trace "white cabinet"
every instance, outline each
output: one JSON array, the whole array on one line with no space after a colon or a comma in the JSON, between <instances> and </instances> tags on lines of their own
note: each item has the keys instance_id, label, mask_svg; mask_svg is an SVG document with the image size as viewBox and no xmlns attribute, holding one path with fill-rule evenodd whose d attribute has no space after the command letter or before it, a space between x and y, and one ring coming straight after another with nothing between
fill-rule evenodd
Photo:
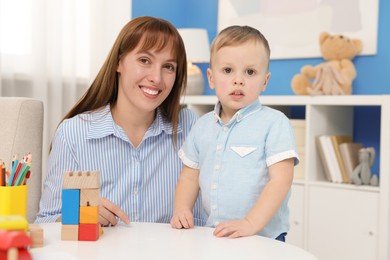
<instances>
[{"instance_id":1,"label":"white cabinet","mask_svg":"<svg viewBox=\"0 0 390 260\"><path fill-rule=\"evenodd\" d=\"M310 186L308 194L308 239L307 250L324 260L343 259L364 260L373 259L377 259L378 235L378 208L379 196L378 192L363 191L344 189L336 187L333 188Z\"/></svg>"},{"instance_id":2,"label":"white cabinet","mask_svg":"<svg viewBox=\"0 0 390 260\"><path fill-rule=\"evenodd\" d=\"M390 95L351 95L347 96L259 96L261 103L281 110L289 116L289 112L295 108L303 110L305 121L305 137L304 152L305 158L303 166L304 174L302 179L294 181L290 203L290 224L291 228L287 237L287 242L306 249L321 259L373 259L384 260L390 259L390 188ZM373 107L379 110L380 129L374 129L376 144L379 148L377 154L379 161L380 187L332 183L326 181L321 162L317 150L315 140L316 136L324 134L344 134L353 136L356 129L354 118L357 108L368 108ZM181 102L200 115L212 110L217 100L215 96L185 96ZM370 128L372 126L368 123L362 127ZM372 140L371 135L366 138Z\"/></svg>"},{"instance_id":3,"label":"white cabinet","mask_svg":"<svg viewBox=\"0 0 390 260\"><path fill-rule=\"evenodd\" d=\"M292 184L291 195L289 202L290 220L290 229L286 238L286 242L292 244L301 248L304 248L304 189L303 185L299 184Z\"/></svg>"}]
</instances>

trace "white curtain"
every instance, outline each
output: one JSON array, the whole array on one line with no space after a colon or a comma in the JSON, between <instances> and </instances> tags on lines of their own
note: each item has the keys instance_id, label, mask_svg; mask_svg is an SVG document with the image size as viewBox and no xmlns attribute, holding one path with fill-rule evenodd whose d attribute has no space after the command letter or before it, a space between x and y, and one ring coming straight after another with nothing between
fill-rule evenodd
<instances>
[{"instance_id":1,"label":"white curtain","mask_svg":"<svg viewBox=\"0 0 390 260\"><path fill-rule=\"evenodd\" d=\"M43 166L43 173L46 173L46 160L51 139L59 122L65 114L75 103L93 80L107 55L120 29L130 20L131 8L131 0L0 0L0 96L10 96L31 97L43 100L45 113L44 121Z\"/></svg>"}]
</instances>

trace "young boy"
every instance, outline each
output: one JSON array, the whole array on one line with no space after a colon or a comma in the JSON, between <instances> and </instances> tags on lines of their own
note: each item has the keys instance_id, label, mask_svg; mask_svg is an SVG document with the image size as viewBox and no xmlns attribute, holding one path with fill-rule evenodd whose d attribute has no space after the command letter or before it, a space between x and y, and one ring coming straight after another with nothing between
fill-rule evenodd
<instances>
[{"instance_id":1,"label":"young boy","mask_svg":"<svg viewBox=\"0 0 390 260\"><path fill-rule=\"evenodd\" d=\"M192 209L200 190L202 201L202 206L208 218L206 226L215 227L214 236L225 237L235 238L257 234L283 241L289 228L287 203L293 178L293 166L298 163L298 156L295 148L293 131L287 117L279 111L261 105L258 99L260 93L265 91L270 75L269 69L270 50L267 40L258 30L248 26L231 26L220 32L211 45L211 54L210 67L207 72L210 87L215 90L219 101L216 105L214 111L206 114L197 121L179 152L180 157L185 164L176 187L174 213L170 223L173 228L190 228L194 226Z\"/></svg>"}]
</instances>

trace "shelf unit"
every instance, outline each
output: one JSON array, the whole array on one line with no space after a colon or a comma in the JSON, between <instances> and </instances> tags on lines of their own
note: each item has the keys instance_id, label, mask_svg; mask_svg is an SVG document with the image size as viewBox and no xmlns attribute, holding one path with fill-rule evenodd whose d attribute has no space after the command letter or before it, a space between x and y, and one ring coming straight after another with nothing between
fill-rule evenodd
<instances>
[{"instance_id":1,"label":"shelf unit","mask_svg":"<svg viewBox=\"0 0 390 260\"><path fill-rule=\"evenodd\" d=\"M390 95L350 95L346 96L259 96L261 104L281 110L289 116L288 112L294 107L302 107L304 111L304 117L306 121L304 178L300 180L294 180L290 202L290 220L291 228L287 238L288 242L303 248L314 254L320 259L378 259L382 260L390 259L390 249L388 245L390 241L390 180L389 176L390 170ZM379 167L380 183L379 187L332 183L326 180L316 146L315 137L324 134L337 134L354 135L354 113L356 107L375 107L380 109L380 123L379 136L377 136L379 151ZM212 110L217 100L216 96L184 96L181 103L200 115Z\"/></svg>"}]
</instances>

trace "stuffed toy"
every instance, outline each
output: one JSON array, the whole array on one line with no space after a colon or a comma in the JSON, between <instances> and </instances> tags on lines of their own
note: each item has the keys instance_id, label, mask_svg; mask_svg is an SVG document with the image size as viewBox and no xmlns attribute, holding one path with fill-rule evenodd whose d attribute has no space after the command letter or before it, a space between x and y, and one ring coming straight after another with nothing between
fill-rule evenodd
<instances>
[{"instance_id":1,"label":"stuffed toy","mask_svg":"<svg viewBox=\"0 0 390 260\"><path fill-rule=\"evenodd\" d=\"M322 32L319 38L320 48L322 56L325 61L315 66L308 65L301 67L301 73L294 76L291 81L291 86L294 93L298 95L348 95L352 93L352 82L355 78L357 73L354 65L352 62L353 58L362 51L362 41L358 39L354 39L352 40L342 35L332 35L327 32Z\"/></svg>"},{"instance_id":2,"label":"stuffed toy","mask_svg":"<svg viewBox=\"0 0 390 260\"><path fill-rule=\"evenodd\" d=\"M352 183L359 185L363 184L367 185L378 186L379 184L379 180L377 175L373 175L371 172L371 167L374 161L375 157L375 150L372 146L367 148L361 148L359 151L359 163L353 171L350 178Z\"/></svg>"}]
</instances>

